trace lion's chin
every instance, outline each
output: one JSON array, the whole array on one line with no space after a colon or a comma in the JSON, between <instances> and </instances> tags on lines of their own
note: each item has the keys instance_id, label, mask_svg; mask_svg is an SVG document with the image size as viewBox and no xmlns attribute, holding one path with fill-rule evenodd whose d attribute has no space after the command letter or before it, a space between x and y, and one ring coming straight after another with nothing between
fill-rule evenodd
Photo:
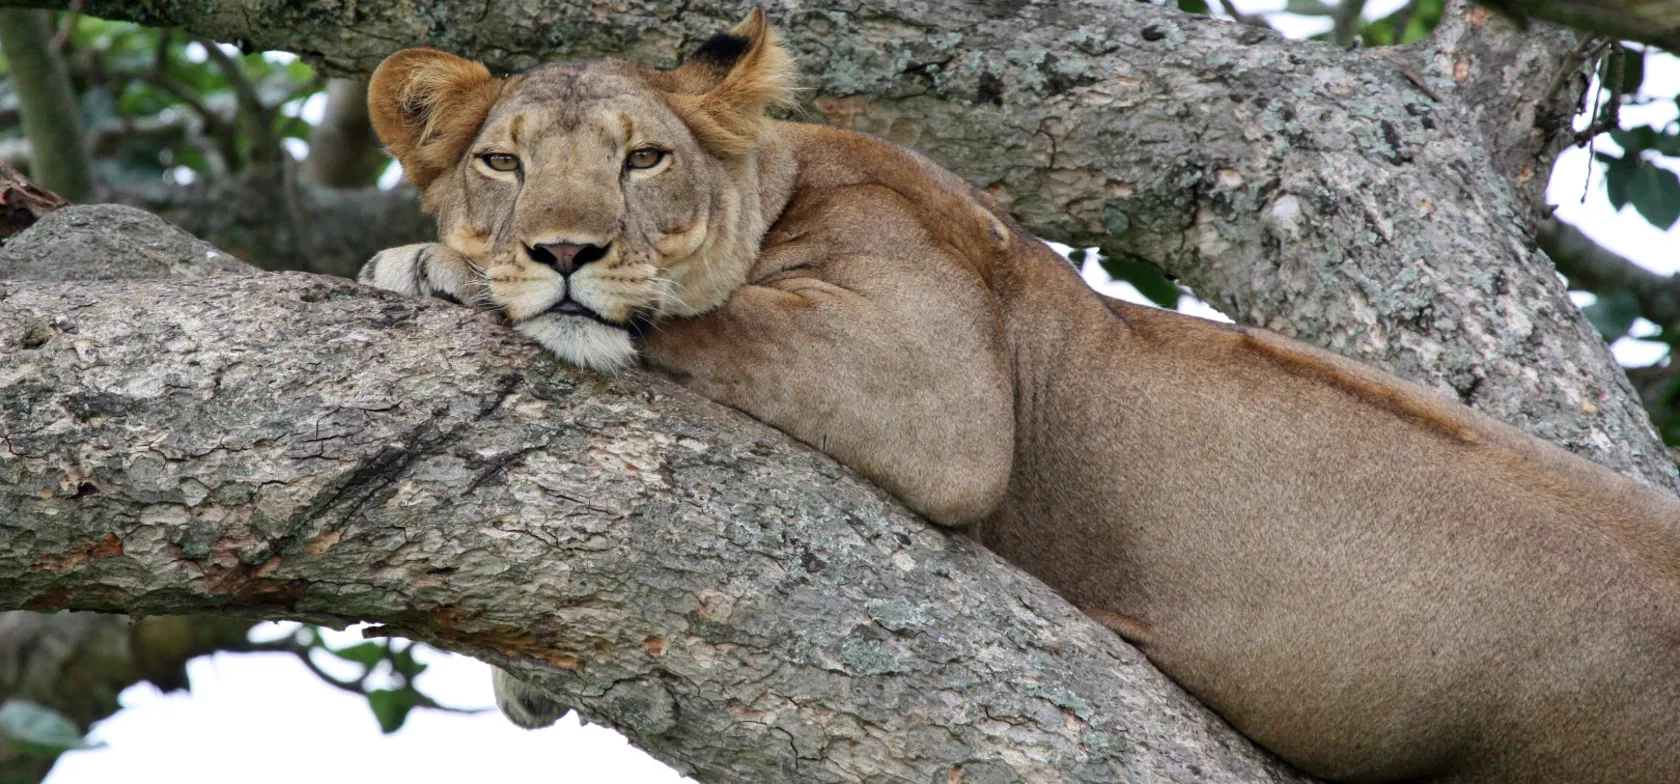
<instances>
[{"instance_id":1,"label":"lion's chin","mask_svg":"<svg viewBox=\"0 0 1680 784\"><path fill-rule=\"evenodd\" d=\"M626 368L634 363L637 353L627 330L614 327L584 316L549 313L518 323L516 329L540 344L568 363L605 373L613 373Z\"/></svg>"}]
</instances>

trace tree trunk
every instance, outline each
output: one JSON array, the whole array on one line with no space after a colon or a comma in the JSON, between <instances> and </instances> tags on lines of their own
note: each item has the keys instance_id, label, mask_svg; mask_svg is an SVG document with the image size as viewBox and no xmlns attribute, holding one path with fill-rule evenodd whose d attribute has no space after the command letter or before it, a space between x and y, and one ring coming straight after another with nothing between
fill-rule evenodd
<instances>
[{"instance_id":1,"label":"tree trunk","mask_svg":"<svg viewBox=\"0 0 1680 784\"><path fill-rule=\"evenodd\" d=\"M499 662L570 697L589 719L618 727L655 756L707 781L1299 781L1211 716L1120 641L1043 587L962 538L928 527L832 462L765 427L641 373L609 379L562 367L484 313L369 290L346 281L290 274L111 283L3 282L0 331L14 357L0 377L0 606L151 614L203 612L337 624L372 619L403 635ZM31 229L58 237L39 253L75 255L85 243L152 245L167 232L101 216L72 231L83 208L65 208Z\"/></svg>"},{"instance_id":2,"label":"tree trunk","mask_svg":"<svg viewBox=\"0 0 1680 784\"><path fill-rule=\"evenodd\" d=\"M310 135L310 151L305 165L308 181L324 186L339 188L362 188L371 186L390 160L385 154L369 120L366 98L368 84L364 79L330 79L327 85L327 100L323 119Z\"/></svg>"},{"instance_id":3,"label":"tree trunk","mask_svg":"<svg viewBox=\"0 0 1680 784\"><path fill-rule=\"evenodd\" d=\"M92 191L92 180L82 132L83 126L74 94L63 61L51 44L54 34L52 15L45 11L0 9L0 47L3 47L10 78L17 92L25 133L31 144L31 173L47 188L72 201L84 199Z\"/></svg>"}]
</instances>

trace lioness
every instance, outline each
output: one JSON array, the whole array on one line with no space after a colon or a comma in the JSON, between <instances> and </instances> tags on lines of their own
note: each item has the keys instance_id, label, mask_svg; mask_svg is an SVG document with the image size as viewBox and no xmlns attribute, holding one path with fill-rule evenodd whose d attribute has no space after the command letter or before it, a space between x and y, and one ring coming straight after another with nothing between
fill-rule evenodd
<instances>
[{"instance_id":1,"label":"lioness","mask_svg":"<svg viewBox=\"0 0 1680 784\"><path fill-rule=\"evenodd\" d=\"M1036 575L1137 646L1163 670L1250 737L1308 772L1346 782L1680 782L1680 503L1408 383L1272 334L1103 299L986 196L918 155L857 132L770 120L765 109L788 100L794 68L758 11L669 72L612 59L549 65L505 79L442 51L405 50L382 63L369 90L374 126L438 216L441 242L389 250L369 261L360 279L389 289L487 304L567 361L609 372L640 360L714 400L736 407L839 459L936 522L959 527ZM504 709L522 725L552 722L553 704L511 678L497 678Z\"/></svg>"}]
</instances>

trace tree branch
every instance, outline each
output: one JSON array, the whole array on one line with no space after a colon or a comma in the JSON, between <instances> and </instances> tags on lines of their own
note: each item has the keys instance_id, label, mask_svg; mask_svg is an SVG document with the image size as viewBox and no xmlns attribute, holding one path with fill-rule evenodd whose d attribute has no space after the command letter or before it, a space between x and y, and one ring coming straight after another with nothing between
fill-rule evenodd
<instances>
[{"instance_id":1,"label":"tree branch","mask_svg":"<svg viewBox=\"0 0 1680 784\"><path fill-rule=\"evenodd\" d=\"M306 167L307 177L313 183L334 187L364 187L372 185L389 160L372 128L367 109L367 82L360 79L333 79L328 82L326 107L322 120L310 135L310 148Z\"/></svg>"},{"instance_id":2,"label":"tree branch","mask_svg":"<svg viewBox=\"0 0 1680 784\"><path fill-rule=\"evenodd\" d=\"M81 119L64 63L50 43L53 36L52 16L46 11L0 9L0 45L4 50L10 77L18 95L26 135L31 141L33 175L47 188L72 201L84 199L93 189L89 161L83 144Z\"/></svg>"},{"instance_id":3,"label":"tree branch","mask_svg":"<svg viewBox=\"0 0 1680 784\"><path fill-rule=\"evenodd\" d=\"M274 641L264 642L246 642L231 644L221 649L229 652L250 653L285 653L293 656L316 677L327 685L337 690L363 697L369 695L368 681L375 671L375 667L365 667L361 677L353 680L340 678L321 666L312 656L318 651L328 656L322 649L301 643L295 635ZM412 706L447 713L463 715L473 715L489 712L494 708L463 708L440 704L430 697L417 691L411 691ZM405 679L403 685L412 690L412 683Z\"/></svg>"},{"instance_id":4,"label":"tree branch","mask_svg":"<svg viewBox=\"0 0 1680 784\"><path fill-rule=\"evenodd\" d=\"M9 165L0 162L0 238L8 238L30 226L52 211L69 204L57 195L40 187Z\"/></svg>"},{"instance_id":5,"label":"tree branch","mask_svg":"<svg viewBox=\"0 0 1680 784\"><path fill-rule=\"evenodd\" d=\"M0 614L0 704L13 697L46 706L68 717L85 733L93 723L118 711L121 690L145 680L168 692L187 688L186 661L243 642L252 621L214 616L163 616L136 620L124 616L92 613L62 613L4 612ZM0 766L9 782L43 780L55 761L49 757L8 758L0 751Z\"/></svg>"},{"instance_id":6,"label":"tree branch","mask_svg":"<svg viewBox=\"0 0 1680 784\"><path fill-rule=\"evenodd\" d=\"M1559 272L1569 278L1571 285L1601 294L1621 289L1631 292L1639 303L1641 315L1667 329L1680 330L1680 275L1661 276L1598 244L1574 226L1552 217L1541 223L1537 236L1540 247L1555 263Z\"/></svg>"},{"instance_id":7,"label":"tree branch","mask_svg":"<svg viewBox=\"0 0 1680 784\"><path fill-rule=\"evenodd\" d=\"M247 76L243 66L222 50L217 42L197 36L194 40L205 50L207 58L221 73L232 89L238 105L238 121L244 127L250 141L245 156L255 166L273 166L281 161L283 153L273 127L273 109L263 102L255 86Z\"/></svg>"},{"instance_id":8,"label":"tree branch","mask_svg":"<svg viewBox=\"0 0 1680 784\"><path fill-rule=\"evenodd\" d=\"M1000 780L1298 782L1158 674L1135 652L1046 589L960 537L929 528L827 459L758 424L640 373L608 380L560 366L486 314L306 275L258 275L171 282L0 283L0 330L17 357L0 375L0 607L75 608L142 614L198 611L332 623L379 621L406 636L489 659L570 697L589 720L618 727L656 756L704 780L784 782ZM157 243L158 233L68 207L31 231L60 231L57 255L88 242Z\"/></svg>"},{"instance_id":9,"label":"tree branch","mask_svg":"<svg viewBox=\"0 0 1680 784\"><path fill-rule=\"evenodd\" d=\"M141 207L266 270L291 269L351 278L372 255L387 248L436 238L435 223L420 210L418 194L408 186L389 191L372 188L333 188L299 180L290 166L249 171L236 177L207 178L186 186L163 183L128 185L105 194L110 200Z\"/></svg>"},{"instance_id":10,"label":"tree branch","mask_svg":"<svg viewBox=\"0 0 1680 784\"><path fill-rule=\"evenodd\" d=\"M1365 6L1365 0L1339 0L1332 16L1333 26L1331 32L1331 41L1339 46L1350 47L1354 45L1359 32L1362 13Z\"/></svg>"},{"instance_id":11,"label":"tree branch","mask_svg":"<svg viewBox=\"0 0 1680 784\"><path fill-rule=\"evenodd\" d=\"M1525 33L1479 9L1451 3L1435 39L1423 46L1352 52L1285 41L1267 31L1140 4L1085 1L1033 5L866 2L855 11L824 11L792 3L769 3L809 79L812 106L832 123L881 134L919 149L996 195L1039 236L1155 264L1239 321L1273 327L1452 394L1497 418L1541 434L1606 466L1674 491L1680 478L1611 357L1546 268L1533 264L1528 222L1539 210L1545 172L1568 127L1542 127L1559 112L1535 105L1573 44L1572 35L1536 24ZM365 72L396 47L423 43L471 55L507 70L549 59L618 54L665 65L745 13L750 2L636 4L610 13L574 0L537 0L515 6L444 0L307 7L242 0L210 4L141 4L88 0L87 11L296 51L340 71ZM1509 324L1499 313L1531 313L1536 320Z\"/></svg>"}]
</instances>

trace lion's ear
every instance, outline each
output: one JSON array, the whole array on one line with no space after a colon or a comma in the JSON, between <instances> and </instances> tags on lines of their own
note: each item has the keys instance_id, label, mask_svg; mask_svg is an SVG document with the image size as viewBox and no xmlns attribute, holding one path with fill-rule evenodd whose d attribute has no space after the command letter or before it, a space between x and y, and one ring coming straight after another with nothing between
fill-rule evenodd
<instances>
[{"instance_id":1,"label":"lion's ear","mask_svg":"<svg viewBox=\"0 0 1680 784\"><path fill-rule=\"evenodd\" d=\"M406 176L422 190L459 162L500 93L501 81L493 78L485 66L438 50L416 48L399 51L385 59L372 76L368 94L369 115L377 135L402 165Z\"/></svg>"},{"instance_id":2,"label":"lion's ear","mask_svg":"<svg viewBox=\"0 0 1680 784\"><path fill-rule=\"evenodd\" d=\"M779 37L760 8L755 8L743 22L706 40L681 67L665 75L672 105L705 145L722 155L738 155L753 147L767 118L767 109L792 103L797 71L790 54L779 44Z\"/></svg>"}]
</instances>

